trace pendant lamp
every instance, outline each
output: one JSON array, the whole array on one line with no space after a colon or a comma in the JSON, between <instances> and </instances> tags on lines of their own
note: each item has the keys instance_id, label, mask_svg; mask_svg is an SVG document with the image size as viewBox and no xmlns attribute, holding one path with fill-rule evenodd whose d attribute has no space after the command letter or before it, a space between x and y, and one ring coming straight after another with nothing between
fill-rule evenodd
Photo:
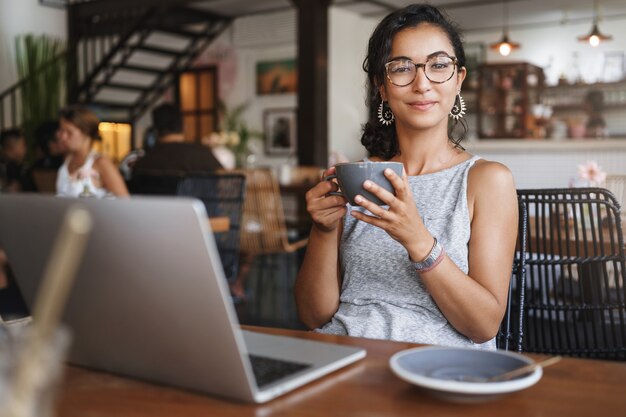
<instances>
[{"instance_id":1,"label":"pendant lamp","mask_svg":"<svg viewBox=\"0 0 626 417\"><path fill-rule=\"evenodd\" d=\"M603 34L599 31L598 26L598 0L594 0L593 20L593 24L591 32L587 35L578 37L578 41L589 43L592 47L596 47L603 41L607 41L612 39L612 36Z\"/></svg>"},{"instance_id":2,"label":"pendant lamp","mask_svg":"<svg viewBox=\"0 0 626 417\"><path fill-rule=\"evenodd\" d=\"M501 40L497 42L489 45L490 49L497 51L503 56L507 56L513 51L520 48L521 46L519 43L513 42L509 40L508 33L508 0L503 0L503 34Z\"/></svg>"}]
</instances>

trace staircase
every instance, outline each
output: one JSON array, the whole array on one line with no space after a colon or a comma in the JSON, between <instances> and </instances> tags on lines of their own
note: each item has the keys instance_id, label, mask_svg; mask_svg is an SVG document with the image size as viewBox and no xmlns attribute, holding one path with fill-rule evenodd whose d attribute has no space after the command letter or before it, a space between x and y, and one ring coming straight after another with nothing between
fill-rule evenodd
<instances>
[{"instance_id":1,"label":"staircase","mask_svg":"<svg viewBox=\"0 0 626 417\"><path fill-rule=\"evenodd\" d=\"M213 41L230 23L230 18L187 6L170 5L128 8L124 10L107 11L95 16L90 11L75 10L69 14L75 16L70 27L70 52L75 64L74 80L70 84L70 100L88 105L107 115L107 120L132 122L150 108L174 82L178 73L189 68L199 53ZM75 8L88 7L90 2L75 4Z\"/></svg>"},{"instance_id":2,"label":"staircase","mask_svg":"<svg viewBox=\"0 0 626 417\"><path fill-rule=\"evenodd\" d=\"M128 7L121 7L119 1L93 0L68 4L68 102L87 105L96 111L103 120L132 123L155 104L167 89L174 86L177 74L190 68L196 57L231 23L231 18L193 8L192 2L180 1L163 1L154 7L151 2L127 0ZM23 79L0 94L0 129L20 126L22 122L19 107Z\"/></svg>"}]
</instances>

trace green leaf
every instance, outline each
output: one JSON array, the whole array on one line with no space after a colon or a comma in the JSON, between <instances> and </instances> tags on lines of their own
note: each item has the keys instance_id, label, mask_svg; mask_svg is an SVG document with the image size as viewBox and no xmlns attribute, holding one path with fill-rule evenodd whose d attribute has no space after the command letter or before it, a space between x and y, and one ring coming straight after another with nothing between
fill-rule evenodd
<instances>
[{"instance_id":1,"label":"green leaf","mask_svg":"<svg viewBox=\"0 0 626 417\"><path fill-rule=\"evenodd\" d=\"M59 110L65 103L66 58L64 42L44 35L36 36L32 34L20 35L15 38L16 67L19 78L24 81L20 91L20 102L22 113L22 128L29 147L29 157L32 157L36 140L34 134L36 127L42 122L57 118Z\"/></svg>"}]
</instances>

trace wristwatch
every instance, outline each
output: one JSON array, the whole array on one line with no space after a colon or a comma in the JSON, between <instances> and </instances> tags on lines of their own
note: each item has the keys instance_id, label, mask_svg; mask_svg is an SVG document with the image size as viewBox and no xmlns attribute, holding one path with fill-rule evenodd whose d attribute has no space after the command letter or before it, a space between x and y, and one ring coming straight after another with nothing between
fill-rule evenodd
<instances>
[{"instance_id":1,"label":"wristwatch","mask_svg":"<svg viewBox=\"0 0 626 417\"><path fill-rule=\"evenodd\" d=\"M434 238L434 244L429 254L423 261L419 262L412 262L415 268L419 272L425 272L435 267L442 260L444 253L443 247L441 246L436 238Z\"/></svg>"}]
</instances>

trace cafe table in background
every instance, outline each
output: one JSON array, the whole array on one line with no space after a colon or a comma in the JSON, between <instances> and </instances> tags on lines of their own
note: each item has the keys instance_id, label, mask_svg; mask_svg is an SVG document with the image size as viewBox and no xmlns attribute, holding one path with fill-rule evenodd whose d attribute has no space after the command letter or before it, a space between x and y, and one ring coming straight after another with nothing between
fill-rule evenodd
<instances>
[{"instance_id":1,"label":"cafe table in background","mask_svg":"<svg viewBox=\"0 0 626 417\"><path fill-rule=\"evenodd\" d=\"M328 335L303 331L252 327L245 327L250 330L367 348L367 358L266 404L257 405L234 402L219 398L76 367L68 366L64 384L61 389L57 417L183 416L187 417L224 416L255 416L259 417L282 416L404 416L418 415L431 417L442 416L495 416L499 417L532 416L566 417L585 416L626 416L626 363L567 358L545 370L542 378L534 385L524 390L505 395L492 401L478 404L457 404L445 402L397 378L389 368L389 359L394 353L420 345L405 343ZM527 355L536 360L545 359L544 355Z\"/></svg>"}]
</instances>

